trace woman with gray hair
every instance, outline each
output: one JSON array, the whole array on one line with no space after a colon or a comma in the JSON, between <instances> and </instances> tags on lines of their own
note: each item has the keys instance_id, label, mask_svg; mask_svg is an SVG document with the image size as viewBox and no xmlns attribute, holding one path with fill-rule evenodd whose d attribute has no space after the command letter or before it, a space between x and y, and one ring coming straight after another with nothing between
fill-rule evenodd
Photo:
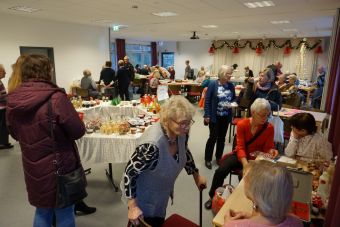
<instances>
[{"instance_id":1,"label":"woman with gray hair","mask_svg":"<svg viewBox=\"0 0 340 227\"><path fill-rule=\"evenodd\" d=\"M139 218L143 218L149 224L154 227L162 226L166 215L166 210L169 198L173 198L173 192L175 180L184 167L188 175L192 175L196 184L200 189L206 187L206 181L204 177L200 175L196 167L191 153L188 148L187 144L189 131L191 126L194 122L192 119L195 111L191 103L182 96L172 96L166 103L162 105L160 113L160 122L153 125L143 134L140 145L136 149L126 167L121 185L124 196L128 199L128 220L138 227L139 222Z\"/></svg>"},{"instance_id":2,"label":"woman with gray hair","mask_svg":"<svg viewBox=\"0 0 340 227\"><path fill-rule=\"evenodd\" d=\"M216 144L216 155L215 153L217 164L222 156L225 144L225 139L229 123L230 123L232 118L231 103L236 101L235 89L233 84L229 82L234 69L230 66L222 65L218 73L218 80L212 81L209 84L208 89L206 93L204 109L204 123L209 126L209 137L206 143L205 152L205 166L209 169L213 168L211 163L215 144Z\"/></svg>"},{"instance_id":3,"label":"woman with gray hair","mask_svg":"<svg viewBox=\"0 0 340 227\"><path fill-rule=\"evenodd\" d=\"M212 204L212 199L217 188L222 186L225 178L228 176L231 171L245 169L248 163L248 160L254 160L259 152L269 153L271 157L275 157L278 155L278 151L273 149L274 147L274 129L272 125L268 123L267 119L271 112L270 104L267 100L260 98L255 100L251 107L251 118L246 118L238 122L237 126L236 143L236 147L229 156L228 154L214 174L212 184L209 193L210 198L205 204L205 209L210 209Z\"/></svg>"},{"instance_id":4,"label":"woman with gray hair","mask_svg":"<svg viewBox=\"0 0 340 227\"><path fill-rule=\"evenodd\" d=\"M99 94L99 91L97 90L97 86L95 82L92 78L91 75L91 71L87 69L83 71L83 78L81 80L81 88L84 89L88 89L89 91L89 95L94 98L97 98Z\"/></svg>"},{"instance_id":5,"label":"woman with gray hair","mask_svg":"<svg viewBox=\"0 0 340 227\"><path fill-rule=\"evenodd\" d=\"M251 213L246 212L229 210L225 216L225 223L223 227L239 227L250 226L263 227L268 226L287 227L285 226L294 227L302 227L303 225L301 221L295 216L289 213L293 195L293 181L292 176L286 168L266 161L256 161L249 164L249 168L244 178L244 188L246 197L253 202L253 212Z\"/></svg>"},{"instance_id":6,"label":"woman with gray hair","mask_svg":"<svg viewBox=\"0 0 340 227\"><path fill-rule=\"evenodd\" d=\"M273 70L267 67L264 71L260 72L258 81L255 85L254 90L254 95L252 99L253 101L258 98L263 98L269 101L271 108L272 111L275 111L281 108L282 104L282 97L280 91L279 91L277 86L275 83L275 76Z\"/></svg>"}]
</instances>

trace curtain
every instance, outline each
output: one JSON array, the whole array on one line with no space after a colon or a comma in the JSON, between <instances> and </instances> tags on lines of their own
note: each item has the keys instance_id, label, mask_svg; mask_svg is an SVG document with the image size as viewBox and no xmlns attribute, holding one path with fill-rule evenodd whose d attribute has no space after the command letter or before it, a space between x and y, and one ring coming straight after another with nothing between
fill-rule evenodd
<instances>
[{"instance_id":1,"label":"curtain","mask_svg":"<svg viewBox=\"0 0 340 227\"><path fill-rule=\"evenodd\" d=\"M153 66L157 65L158 61L157 56L157 43L155 42L151 42L151 62L152 66Z\"/></svg>"},{"instance_id":2,"label":"curtain","mask_svg":"<svg viewBox=\"0 0 340 227\"><path fill-rule=\"evenodd\" d=\"M340 59L339 55L340 49L340 40L339 36L340 32L340 11L338 8L337 12L337 16L334 21L333 32L333 45L332 57L330 65L330 72L328 90L326 102L326 111L331 114L331 123L329 131L329 140L332 142L333 152L335 154L339 157L340 153L340 144L339 140L340 130L340 113L339 109L340 103L340 90L338 89L340 85ZM339 190L340 186L340 167L339 160L338 158L336 167L330 194L329 202L326 215L325 222L325 227L340 226L340 194Z\"/></svg>"},{"instance_id":3,"label":"curtain","mask_svg":"<svg viewBox=\"0 0 340 227\"><path fill-rule=\"evenodd\" d=\"M289 73L298 72L298 66L301 53L300 54L300 49L292 49L290 54L284 54L284 48L280 49L273 46L269 49L263 51L261 55L257 55L256 52L247 46L239 49L239 54L232 53L232 49L228 49L226 45L223 48L215 50L213 66L213 72L217 73L220 66L224 64L229 65L238 64L238 70L240 70L232 75L239 76L244 76L244 67L249 66L253 71L255 76L257 76L259 72L269 65L273 64L277 60L281 62L283 66L281 70L284 73L291 72ZM313 48L313 50L307 50L304 57L305 60L304 75L297 75L299 79L311 80L315 78L316 65L318 57L315 53ZM319 40L316 38L308 38L307 41L311 46ZM286 39L275 39L275 40L279 46L286 41ZM295 46L300 42L300 38L291 40L293 46ZM268 42L262 40L249 40L254 44L256 44L260 41L262 41L265 46ZM215 47L218 47L222 45L224 41L215 41ZM234 43L235 40L229 40L228 43ZM246 41L241 41L238 42L242 44Z\"/></svg>"},{"instance_id":4,"label":"curtain","mask_svg":"<svg viewBox=\"0 0 340 227\"><path fill-rule=\"evenodd\" d=\"M124 60L122 59L126 56L125 45L125 39L116 39L117 56L117 60Z\"/></svg>"}]
</instances>

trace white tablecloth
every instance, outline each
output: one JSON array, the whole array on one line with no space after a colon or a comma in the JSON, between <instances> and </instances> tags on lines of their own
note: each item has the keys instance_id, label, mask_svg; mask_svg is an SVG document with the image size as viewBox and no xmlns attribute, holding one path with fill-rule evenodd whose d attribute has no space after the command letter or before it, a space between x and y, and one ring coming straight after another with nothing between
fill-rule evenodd
<instances>
[{"instance_id":1,"label":"white tablecloth","mask_svg":"<svg viewBox=\"0 0 340 227\"><path fill-rule=\"evenodd\" d=\"M136 146L139 144L142 133L122 135L113 134L111 135L106 135L99 133L93 133L89 134L86 134L80 139L76 141L76 142L82 162L91 163L101 163L105 162L116 163L123 163L128 161L132 154L135 150ZM93 107L89 108L82 108L77 110L85 113L84 119L90 118L96 116L98 116L105 119L111 117L113 120L117 117L123 116L134 117L141 113L147 113L142 108L138 107L134 107L130 105L126 106L112 106L104 103L103 105Z\"/></svg>"}]
</instances>

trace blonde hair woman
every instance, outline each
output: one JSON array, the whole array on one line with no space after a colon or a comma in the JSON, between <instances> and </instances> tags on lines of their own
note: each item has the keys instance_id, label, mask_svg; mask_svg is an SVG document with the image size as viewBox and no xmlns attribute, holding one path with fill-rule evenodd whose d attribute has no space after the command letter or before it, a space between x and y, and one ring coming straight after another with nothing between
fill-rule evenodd
<instances>
[{"instance_id":1,"label":"blonde hair woman","mask_svg":"<svg viewBox=\"0 0 340 227\"><path fill-rule=\"evenodd\" d=\"M21 76L21 66L24 61L25 60L27 56L26 55L23 55L19 56L16 62L16 63L13 64L12 67L13 70L10 79L9 77L8 87L8 91L9 93L16 89L17 87L21 85L22 81Z\"/></svg>"},{"instance_id":2,"label":"blonde hair woman","mask_svg":"<svg viewBox=\"0 0 340 227\"><path fill-rule=\"evenodd\" d=\"M142 142L137 147L126 167L122 184L122 189L123 193L128 200L128 220L137 226L139 222L139 218L143 217L146 222L154 227L162 226L166 214L166 210L169 198L172 196L175 180L184 167L188 174L193 176L195 182L198 187L205 187L206 181L204 177L199 175L198 170L195 165L192 155L187 146L188 135L191 125L193 124L194 108L190 102L182 96L172 96L165 104L161 106L160 117L160 121L146 130L141 139Z\"/></svg>"},{"instance_id":3,"label":"blonde hair woman","mask_svg":"<svg viewBox=\"0 0 340 227\"><path fill-rule=\"evenodd\" d=\"M302 222L296 217L290 214L289 215L293 194L293 180L289 171L284 167L265 161L255 161L250 163L249 164L247 173L244 178L244 186L245 194L253 203L253 212L251 213L229 210L226 215L224 227L243 227L247 226L260 227L274 226L281 227L289 226L290 227L303 227Z\"/></svg>"}]
</instances>

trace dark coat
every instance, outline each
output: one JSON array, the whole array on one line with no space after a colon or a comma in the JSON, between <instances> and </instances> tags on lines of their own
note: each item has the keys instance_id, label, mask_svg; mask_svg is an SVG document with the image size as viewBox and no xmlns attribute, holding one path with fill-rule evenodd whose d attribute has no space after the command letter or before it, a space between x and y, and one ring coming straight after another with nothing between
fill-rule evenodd
<instances>
[{"instance_id":1,"label":"dark coat","mask_svg":"<svg viewBox=\"0 0 340 227\"><path fill-rule=\"evenodd\" d=\"M130 72L123 66L122 66L118 69L117 74L118 86L120 90L123 90L128 89L129 85L131 81Z\"/></svg>"},{"instance_id":2,"label":"dark coat","mask_svg":"<svg viewBox=\"0 0 340 227\"><path fill-rule=\"evenodd\" d=\"M258 98L263 98L269 101L271 108L272 111L276 111L282 107L282 98L281 94L276 85L274 85L271 89L267 90L264 90L256 89L252 99L252 103Z\"/></svg>"},{"instance_id":3,"label":"dark coat","mask_svg":"<svg viewBox=\"0 0 340 227\"><path fill-rule=\"evenodd\" d=\"M26 185L29 201L32 205L37 207L52 208L55 206L56 194L56 170L61 174L69 173L75 169L80 162L78 150L75 144L74 140L81 138L85 132L85 128L77 113L64 92L52 83L45 81L34 80L24 83L19 87L8 95L7 118L7 123L10 133L14 139L18 140L21 146L23 167ZM58 154L58 162L56 166L54 163L56 156L52 146L53 141L50 135L50 125L48 119L48 100L51 99L53 115L56 123L54 128L55 140L55 149Z\"/></svg>"}]
</instances>

